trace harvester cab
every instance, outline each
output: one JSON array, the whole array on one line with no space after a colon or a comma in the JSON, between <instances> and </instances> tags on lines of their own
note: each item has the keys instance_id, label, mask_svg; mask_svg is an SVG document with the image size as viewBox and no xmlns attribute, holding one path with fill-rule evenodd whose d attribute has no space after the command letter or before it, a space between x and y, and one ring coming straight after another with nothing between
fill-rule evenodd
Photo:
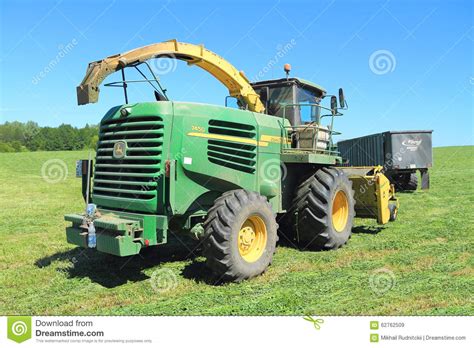
<instances>
[{"instance_id":1,"label":"harvester cab","mask_svg":"<svg viewBox=\"0 0 474 348\"><path fill-rule=\"evenodd\" d=\"M95 162L85 159L77 168L83 179L83 193L88 205L85 213L69 214L64 217L73 224L66 229L67 240L72 244L119 256L135 255L145 248L165 244L173 236L192 236L201 240L208 266L220 280L238 281L259 275L270 265L276 246L278 230L304 249L327 250L342 247L350 237L355 215L374 218L382 224L394 219L398 208L393 188L378 167L356 168L340 167L342 159L333 147L334 119L346 105L343 92L339 90L339 109L335 95L330 97L330 107L322 106L323 99L328 96L324 88L302 79L289 77L289 66L285 66L287 78L252 83L239 71L223 58L199 45L193 45L173 40L147 46L90 63L83 80L77 88L78 104L97 103L101 85L105 78L116 71L122 73L122 81L107 85L123 87L126 104L111 108L101 120ZM239 102L240 109L206 104L171 101L147 61L162 57L177 59L202 68L220 81ZM145 80L153 86L156 102L129 103L127 93L126 68L137 69L144 78L143 65L153 77ZM326 116L329 123L324 126L322 121Z\"/></svg>"},{"instance_id":2,"label":"harvester cab","mask_svg":"<svg viewBox=\"0 0 474 348\"><path fill-rule=\"evenodd\" d=\"M259 95L262 102L265 106L266 114L276 116L288 120L290 127L287 127L291 148L305 150L330 150L332 146L332 135L339 134L332 131L333 126L334 116L338 116L342 115L339 110L345 107L345 102L343 98L343 92L340 88L340 108L338 108L335 96L331 96L331 103L330 107L322 105L323 100L327 95L326 90L322 87L309 81L299 78L289 78L289 65L286 63L285 68L288 77L280 79L255 82L251 85ZM330 117L330 123L326 125L322 125L322 120L326 117Z\"/></svg>"},{"instance_id":3,"label":"harvester cab","mask_svg":"<svg viewBox=\"0 0 474 348\"><path fill-rule=\"evenodd\" d=\"M321 112L320 103L322 99L326 96L326 91L321 87L299 78L283 78L282 79L254 82L252 86L266 107L266 114L287 118L291 125L295 126L311 122L319 122Z\"/></svg>"}]
</instances>

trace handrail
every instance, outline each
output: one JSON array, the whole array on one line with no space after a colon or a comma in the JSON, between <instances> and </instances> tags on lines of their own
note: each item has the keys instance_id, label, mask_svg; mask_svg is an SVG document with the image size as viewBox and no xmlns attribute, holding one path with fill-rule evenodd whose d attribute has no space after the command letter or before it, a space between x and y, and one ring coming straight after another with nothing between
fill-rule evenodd
<instances>
[{"instance_id":1,"label":"handrail","mask_svg":"<svg viewBox=\"0 0 474 348\"><path fill-rule=\"evenodd\" d=\"M328 143L328 147L331 148L333 147L332 136L341 134L341 132L335 131L329 129L321 130L320 126L316 124L313 126L309 125L289 126L281 125L282 133L282 137L288 138L288 132L295 131L302 128L304 132L307 129L311 129L316 136L316 138L312 140L312 146L308 148L294 148L288 147L288 142L282 142L282 151L286 152L294 150L295 151L301 150L302 151L321 152L329 154L338 154L338 151L317 149L319 148L313 146L321 141L319 133L321 131L325 133L329 134Z\"/></svg>"},{"instance_id":2,"label":"handrail","mask_svg":"<svg viewBox=\"0 0 474 348\"><path fill-rule=\"evenodd\" d=\"M332 149L333 143L332 136L342 134L339 132L333 131L334 119L338 114L335 113L338 111L315 103L280 103L283 107L283 112L282 119L286 118L286 107L305 106L314 106L323 109L331 111L331 115L323 115L319 117L319 121L322 117L331 116L331 121L328 132L329 134L329 145ZM311 126L314 122L318 127L316 135L316 144L318 144L319 138L319 129L320 123L316 121L312 121L309 125L305 125L293 126L293 125L283 128L290 128L290 127L294 130L302 127L305 129ZM334 152L333 150L328 152Z\"/></svg>"}]
</instances>

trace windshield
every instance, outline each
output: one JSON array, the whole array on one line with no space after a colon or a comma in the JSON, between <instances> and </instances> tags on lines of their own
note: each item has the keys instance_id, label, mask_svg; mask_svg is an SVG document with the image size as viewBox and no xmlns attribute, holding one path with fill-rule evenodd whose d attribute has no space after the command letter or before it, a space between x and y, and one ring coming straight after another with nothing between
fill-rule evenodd
<instances>
[{"instance_id":1,"label":"windshield","mask_svg":"<svg viewBox=\"0 0 474 348\"><path fill-rule=\"evenodd\" d=\"M267 107L266 114L282 117L284 116L289 120L291 124L296 125L312 122L319 122L321 111L319 107L313 104L319 104L321 100L321 95L309 89L307 89L298 85L285 85L287 86L271 87L269 89L269 94L266 107ZM255 90L257 94L260 94L261 89L256 86ZM296 106L295 104L301 104Z\"/></svg>"},{"instance_id":2,"label":"windshield","mask_svg":"<svg viewBox=\"0 0 474 348\"><path fill-rule=\"evenodd\" d=\"M272 115L283 116L283 104L293 104L293 89L291 85L287 87L281 87L271 88L268 103L268 113Z\"/></svg>"},{"instance_id":3,"label":"windshield","mask_svg":"<svg viewBox=\"0 0 474 348\"><path fill-rule=\"evenodd\" d=\"M320 108L314 105L300 105L300 111L301 119L302 123L313 122L319 122L321 110ZM297 90L297 104L319 104L321 100L315 93L309 90L304 88L298 87Z\"/></svg>"}]
</instances>

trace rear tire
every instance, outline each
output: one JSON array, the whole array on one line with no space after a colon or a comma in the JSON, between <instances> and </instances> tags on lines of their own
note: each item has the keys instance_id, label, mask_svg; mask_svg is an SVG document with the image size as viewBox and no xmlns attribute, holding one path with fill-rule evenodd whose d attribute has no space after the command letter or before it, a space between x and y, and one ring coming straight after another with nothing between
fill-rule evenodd
<instances>
[{"instance_id":1,"label":"rear tire","mask_svg":"<svg viewBox=\"0 0 474 348\"><path fill-rule=\"evenodd\" d=\"M336 168L331 167L320 169L298 187L295 198L289 213L289 218L293 230L297 231L296 238L300 248L305 249L328 250L333 249L337 249L346 243L350 237L352 232L353 221L355 214L354 205L355 207L354 192L352 189L352 183L345 174L344 172Z\"/></svg>"},{"instance_id":2,"label":"rear tire","mask_svg":"<svg viewBox=\"0 0 474 348\"><path fill-rule=\"evenodd\" d=\"M204 225L205 233L204 252L208 266L220 280L229 281L240 281L254 277L264 272L271 263L276 246L278 226L271 206L265 197L257 193L244 190L234 190L225 193L215 201L214 205L209 211Z\"/></svg>"}]
</instances>

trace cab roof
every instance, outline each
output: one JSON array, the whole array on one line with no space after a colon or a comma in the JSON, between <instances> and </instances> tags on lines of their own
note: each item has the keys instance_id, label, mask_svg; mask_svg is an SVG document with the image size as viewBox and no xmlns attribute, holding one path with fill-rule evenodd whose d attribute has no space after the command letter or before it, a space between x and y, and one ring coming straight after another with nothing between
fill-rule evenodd
<instances>
[{"instance_id":1,"label":"cab roof","mask_svg":"<svg viewBox=\"0 0 474 348\"><path fill-rule=\"evenodd\" d=\"M275 79L271 80L259 81L251 83L252 87L259 88L257 87L267 86L269 87L273 85L279 85L292 84L296 83L299 86L316 92L320 94L324 97L327 92L323 87L312 82L301 78L295 77L289 78Z\"/></svg>"}]
</instances>

